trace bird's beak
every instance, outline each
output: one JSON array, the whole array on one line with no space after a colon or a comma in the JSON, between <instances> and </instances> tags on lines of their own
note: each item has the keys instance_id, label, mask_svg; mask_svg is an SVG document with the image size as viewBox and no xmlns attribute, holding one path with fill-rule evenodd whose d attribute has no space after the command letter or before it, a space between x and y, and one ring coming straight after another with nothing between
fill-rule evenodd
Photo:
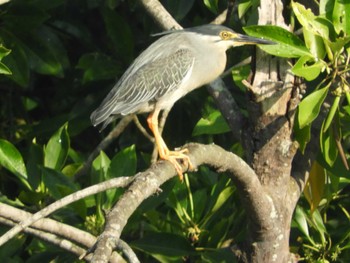
<instances>
[{"instance_id":1,"label":"bird's beak","mask_svg":"<svg viewBox=\"0 0 350 263\"><path fill-rule=\"evenodd\" d=\"M234 43L233 45L235 46L246 45L250 44L251 45L261 45L259 44L266 45L271 45L276 44L275 42L268 40L263 39L261 38L257 38L245 35L240 34L236 34L236 35L232 37L232 39Z\"/></svg>"}]
</instances>

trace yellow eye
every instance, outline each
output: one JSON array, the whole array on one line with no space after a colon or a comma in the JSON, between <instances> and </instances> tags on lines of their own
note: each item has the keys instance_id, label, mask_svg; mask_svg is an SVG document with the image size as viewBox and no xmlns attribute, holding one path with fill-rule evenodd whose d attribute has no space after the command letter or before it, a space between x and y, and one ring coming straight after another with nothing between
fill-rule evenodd
<instances>
[{"instance_id":1,"label":"yellow eye","mask_svg":"<svg viewBox=\"0 0 350 263\"><path fill-rule=\"evenodd\" d=\"M230 38L230 33L227 31L224 31L220 32L220 37L224 40L226 40Z\"/></svg>"}]
</instances>

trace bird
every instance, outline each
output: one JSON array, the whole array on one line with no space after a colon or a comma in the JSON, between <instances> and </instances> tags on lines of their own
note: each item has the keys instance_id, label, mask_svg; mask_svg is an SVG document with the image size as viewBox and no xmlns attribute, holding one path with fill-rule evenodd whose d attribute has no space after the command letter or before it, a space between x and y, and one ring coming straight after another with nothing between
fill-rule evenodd
<instances>
[{"instance_id":1,"label":"bird","mask_svg":"<svg viewBox=\"0 0 350 263\"><path fill-rule=\"evenodd\" d=\"M173 164L181 180L183 177L182 168L179 161L187 165L190 171L193 167L189 158L187 149L172 151L168 148L159 131L158 120L160 112L171 109L175 102L193 90L210 83L221 75L225 69L227 60L226 51L232 47L250 44L274 44L270 40L252 37L234 32L231 28L221 25L208 24L184 29L167 31L157 34L162 36L152 44L139 55L116 83L97 109L92 113L90 118L94 127L102 123L102 131L112 120L131 114L150 113L147 119L148 126L153 134L160 159L167 160Z\"/></svg>"}]
</instances>

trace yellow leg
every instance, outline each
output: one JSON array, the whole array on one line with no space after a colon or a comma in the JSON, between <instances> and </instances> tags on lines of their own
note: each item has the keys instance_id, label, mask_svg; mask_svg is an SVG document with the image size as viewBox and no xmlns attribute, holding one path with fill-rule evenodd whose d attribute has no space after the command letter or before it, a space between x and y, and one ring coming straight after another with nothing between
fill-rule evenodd
<instances>
[{"instance_id":1,"label":"yellow leg","mask_svg":"<svg viewBox=\"0 0 350 263\"><path fill-rule=\"evenodd\" d=\"M151 113L147 119L147 120L149 127L153 133L158 150L159 156L161 159L170 161L174 166L179 176L180 180L183 180L183 176L182 169L181 165L179 164L177 160L181 160L186 164L188 165L189 169L193 169L193 166L189 158L185 153L189 152L187 151L189 150L185 149L178 151L169 151L169 150L162 137L160 133L159 134L158 122L159 110L156 109L156 110Z\"/></svg>"}]
</instances>

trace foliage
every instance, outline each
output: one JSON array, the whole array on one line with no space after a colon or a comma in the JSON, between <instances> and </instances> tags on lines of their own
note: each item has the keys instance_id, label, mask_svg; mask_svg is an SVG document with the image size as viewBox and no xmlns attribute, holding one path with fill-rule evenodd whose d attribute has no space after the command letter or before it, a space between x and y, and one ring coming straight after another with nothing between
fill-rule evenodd
<instances>
[{"instance_id":1,"label":"foliage","mask_svg":"<svg viewBox=\"0 0 350 263\"><path fill-rule=\"evenodd\" d=\"M270 26L259 27L254 26L244 29L249 33L255 36L262 36L275 41L278 45L261 47L267 52L274 55L297 59L291 70L294 74L312 83L308 83L307 95L301 102L298 108L295 129L295 136L301 147L301 151L304 152L311 138L313 124L319 119L322 123L319 131L320 155L311 168L309 180L305 188L305 196L310 205L310 210L304 207L299 206L296 211L294 225L302 234L298 241L302 244L305 259L310 262L348 262L350 258L349 249L349 230L340 231L341 227L345 229L344 222L349 221L349 215L344 194L349 182L349 175L348 156L350 90L349 80L350 44L350 4L346 1L319 1L319 15L315 15L315 10L308 9L296 2L292 2L293 13L296 19L295 28L302 26L303 41L283 29ZM327 112L321 109L327 104ZM336 213L340 218L332 218Z\"/></svg>"},{"instance_id":2,"label":"foliage","mask_svg":"<svg viewBox=\"0 0 350 263\"><path fill-rule=\"evenodd\" d=\"M31 210L38 210L46 205L86 186L115 177L132 175L148 166L153 145L131 126L120 137L117 142L94 160L88 175L75 177L90 153L106 134L91 127L89 115L136 55L152 41L149 34L160 31L135 1L87 0L70 1L62 0L13 0L2 6L6 12L1 12L0 41L0 78L2 93L0 100L0 177L1 201ZM319 119L323 123L319 130L320 154L311 171L305 194L296 211L292 227L292 249L310 262L325 261L348 262L350 257L348 196L344 190L349 184L347 166L349 139L350 96L349 92L350 8L346 1L324 0L319 3L319 14L293 1L291 20L296 31L302 27L302 35L298 36L284 29L272 26L255 26L257 0L241 1L238 5L239 19L234 24L238 29L244 24L246 33L276 41L276 45L261 47L267 52L280 57L296 59L290 72L308 81L306 95L299 107L295 127L295 136L304 152ZM225 249L230 243L244 241L245 233L245 213L234 186L224 175L218 175L202 166L197 176L187 175L183 184L177 178L166 183L159 194L146 200L130 220L123 233L123 239L131 244L142 261L174 262L184 259L201 262L234 262L233 255ZM228 134L229 129L205 91L198 90L181 100L171 113L176 123L167 125L164 134L172 140L173 146L182 144L193 135L198 142L215 142L243 156L241 147ZM54 218L98 235L105 221L105 215L124 190L114 189L80 201L55 213ZM61 262L75 262L75 257L70 257L63 251L43 241L20 235L0 249L0 258L8 261L15 258L18 262L39 259L54 259ZM225 1L184 1L163 1L170 12L184 25L204 24L214 18L225 5ZM232 77L239 88L231 92L238 98L244 95L245 89L239 81L248 77L250 66L232 68ZM228 59L232 65L248 56L244 51ZM242 102L242 112L247 107ZM8 229L1 226L1 233ZM323 110L326 103L328 110Z\"/></svg>"}]
</instances>

